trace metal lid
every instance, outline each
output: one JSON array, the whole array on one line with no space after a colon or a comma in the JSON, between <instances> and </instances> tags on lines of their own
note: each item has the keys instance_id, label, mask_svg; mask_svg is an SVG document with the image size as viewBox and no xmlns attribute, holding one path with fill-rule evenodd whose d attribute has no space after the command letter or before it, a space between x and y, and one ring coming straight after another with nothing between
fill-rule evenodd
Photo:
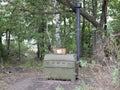
<instances>
[{"instance_id":1,"label":"metal lid","mask_svg":"<svg viewBox=\"0 0 120 90\"><path fill-rule=\"evenodd\" d=\"M44 58L44 60L61 60L72 61L76 61L76 54L67 54L63 55L55 54L46 54Z\"/></svg>"}]
</instances>

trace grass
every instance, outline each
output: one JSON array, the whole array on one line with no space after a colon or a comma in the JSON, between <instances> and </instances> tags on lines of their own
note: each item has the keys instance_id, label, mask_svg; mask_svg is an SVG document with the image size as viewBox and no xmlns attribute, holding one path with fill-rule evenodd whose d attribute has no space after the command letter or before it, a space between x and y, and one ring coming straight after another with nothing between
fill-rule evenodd
<instances>
[{"instance_id":1,"label":"grass","mask_svg":"<svg viewBox=\"0 0 120 90\"><path fill-rule=\"evenodd\" d=\"M76 86L74 90L87 90L88 88L88 86L84 85L80 86Z\"/></svg>"},{"instance_id":2,"label":"grass","mask_svg":"<svg viewBox=\"0 0 120 90\"><path fill-rule=\"evenodd\" d=\"M82 85L84 86L76 86L75 89L72 90L88 90L88 86L86 85ZM57 90L63 90L65 89L61 86L57 86L56 89Z\"/></svg>"},{"instance_id":3,"label":"grass","mask_svg":"<svg viewBox=\"0 0 120 90\"><path fill-rule=\"evenodd\" d=\"M2 73L0 73L0 79L4 77L5 77L6 74Z\"/></svg>"},{"instance_id":4,"label":"grass","mask_svg":"<svg viewBox=\"0 0 120 90\"><path fill-rule=\"evenodd\" d=\"M26 60L25 62L20 65L20 67L25 68L33 68L40 69L42 66L42 61L36 61L30 60Z\"/></svg>"},{"instance_id":5,"label":"grass","mask_svg":"<svg viewBox=\"0 0 120 90\"><path fill-rule=\"evenodd\" d=\"M59 86L58 86L57 85L56 90L64 90L64 88Z\"/></svg>"}]
</instances>

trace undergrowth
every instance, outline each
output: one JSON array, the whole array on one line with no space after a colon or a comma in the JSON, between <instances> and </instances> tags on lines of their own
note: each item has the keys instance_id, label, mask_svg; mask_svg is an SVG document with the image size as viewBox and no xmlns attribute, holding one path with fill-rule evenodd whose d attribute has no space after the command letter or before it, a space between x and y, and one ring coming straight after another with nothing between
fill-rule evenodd
<instances>
[{"instance_id":1,"label":"undergrowth","mask_svg":"<svg viewBox=\"0 0 120 90\"><path fill-rule=\"evenodd\" d=\"M88 86L87 85L83 85L81 86L77 86L72 90L88 90ZM57 86L56 89L57 90L66 90L61 86Z\"/></svg>"},{"instance_id":2,"label":"undergrowth","mask_svg":"<svg viewBox=\"0 0 120 90\"><path fill-rule=\"evenodd\" d=\"M33 68L40 69L42 66L42 61L36 61L30 60L26 60L24 63L20 64L20 67L25 68Z\"/></svg>"}]
</instances>

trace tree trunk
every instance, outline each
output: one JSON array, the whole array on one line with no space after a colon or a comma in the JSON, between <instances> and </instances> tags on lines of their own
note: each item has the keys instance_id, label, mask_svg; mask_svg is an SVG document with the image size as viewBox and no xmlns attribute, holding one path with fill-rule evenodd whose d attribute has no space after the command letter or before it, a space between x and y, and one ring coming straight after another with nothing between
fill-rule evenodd
<instances>
[{"instance_id":1,"label":"tree trunk","mask_svg":"<svg viewBox=\"0 0 120 90\"><path fill-rule=\"evenodd\" d=\"M92 48L91 45L91 28L92 30L90 22L88 22L88 28L89 26L88 34L89 32L88 37L89 37L88 41L89 53L88 52L89 57L91 57L91 53L90 48Z\"/></svg>"},{"instance_id":2,"label":"tree trunk","mask_svg":"<svg viewBox=\"0 0 120 90\"><path fill-rule=\"evenodd\" d=\"M37 46L37 59L38 57L41 61L43 59L44 53L45 52L44 49L44 36L45 26L44 19L42 19L39 26L38 31L39 34L41 34L39 38L38 37ZM40 41L41 37L42 39L40 43Z\"/></svg>"},{"instance_id":3,"label":"tree trunk","mask_svg":"<svg viewBox=\"0 0 120 90\"><path fill-rule=\"evenodd\" d=\"M94 33L94 40L95 38L94 43L93 52L95 59L97 59L99 63L102 63L100 64L105 65L105 62L103 61L104 57L103 45L103 41L102 34L103 36L102 32L103 34L103 29L100 27L98 27L96 31Z\"/></svg>"},{"instance_id":4,"label":"tree trunk","mask_svg":"<svg viewBox=\"0 0 120 90\"><path fill-rule=\"evenodd\" d=\"M105 64L103 60L104 59L104 55L103 44L103 40L102 36L103 36L105 29L104 31L105 27L103 26L105 26L107 22L106 21L107 11L107 7L109 0L103 0L102 9L102 13L100 19L100 23L97 27L97 31L95 32L96 34L96 39L94 53L97 60L103 65Z\"/></svg>"},{"instance_id":5,"label":"tree trunk","mask_svg":"<svg viewBox=\"0 0 120 90\"><path fill-rule=\"evenodd\" d=\"M97 0L92 0L92 6L93 10L92 8L92 13L95 19L97 16L97 3L98 5ZM97 29L95 30L93 30L93 55L95 55L94 51L96 50L96 46L97 38L97 34L96 33Z\"/></svg>"},{"instance_id":6,"label":"tree trunk","mask_svg":"<svg viewBox=\"0 0 120 90\"><path fill-rule=\"evenodd\" d=\"M7 48L8 56L9 54L10 50L9 52L10 46L10 30L8 30L10 29L6 30L6 38Z\"/></svg>"},{"instance_id":7,"label":"tree trunk","mask_svg":"<svg viewBox=\"0 0 120 90\"><path fill-rule=\"evenodd\" d=\"M83 18L82 30L81 43L81 56L85 55L84 54L84 40L85 28L85 18ZM85 10L85 0L83 0L83 7Z\"/></svg>"},{"instance_id":8,"label":"tree trunk","mask_svg":"<svg viewBox=\"0 0 120 90\"><path fill-rule=\"evenodd\" d=\"M97 2L99 1L95 0L92 0L92 6L93 10L92 8L92 13L95 19L97 18L97 7L98 3Z\"/></svg>"},{"instance_id":9,"label":"tree trunk","mask_svg":"<svg viewBox=\"0 0 120 90\"><path fill-rule=\"evenodd\" d=\"M3 64L4 63L3 60L3 49L2 38L2 34L0 37L0 63Z\"/></svg>"},{"instance_id":10,"label":"tree trunk","mask_svg":"<svg viewBox=\"0 0 120 90\"><path fill-rule=\"evenodd\" d=\"M46 32L48 36L49 41L48 44L48 52L51 53L52 51L52 46L53 48L52 43L52 39L50 35L48 27L48 23L46 23Z\"/></svg>"},{"instance_id":11,"label":"tree trunk","mask_svg":"<svg viewBox=\"0 0 120 90\"><path fill-rule=\"evenodd\" d=\"M56 14L55 16L56 24L56 30L55 34L56 40L56 48L60 48L61 46L60 31L60 14ZM57 7L57 1L55 0L53 0L54 8L56 9ZM57 11L58 10L56 10L56 11Z\"/></svg>"},{"instance_id":12,"label":"tree trunk","mask_svg":"<svg viewBox=\"0 0 120 90\"><path fill-rule=\"evenodd\" d=\"M38 40L37 43L37 58L40 58L40 44Z\"/></svg>"},{"instance_id":13,"label":"tree trunk","mask_svg":"<svg viewBox=\"0 0 120 90\"><path fill-rule=\"evenodd\" d=\"M56 35L55 33L56 39L56 47L59 48L61 47L61 43L60 34L60 14L56 14Z\"/></svg>"},{"instance_id":14,"label":"tree trunk","mask_svg":"<svg viewBox=\"0 0 120 90\"><path fill-rule=\"evenodd\" d=\"M21 46L20 35L18 35L18 60L21 61Z\"/></svg>"},{"instance_id":15,"label":"tree trunk","mask_svg":"<svg viewBox=\"0 0 120 90\"><path fill-rule=\"evenodd\" d=\"M66 37L66 28L67 24L66 19L64 16L63 18L64 22L63 20L64 24L64 32L63 36ZM62 39L62 44L64 48L67 48L66 39L65 37L63 41Z\"/></svg>"},{"instance_id":16,"label":"tree trunk","mask_svg":"<svg viewBox=\"0 0 120 90\"><path fill-rule=\"evenodd\" d=\"M82 30L81 43L81 56L85 55L84 54L84 40L85 28L85 19L83 18Z\"/></svg>"}]
</instances>

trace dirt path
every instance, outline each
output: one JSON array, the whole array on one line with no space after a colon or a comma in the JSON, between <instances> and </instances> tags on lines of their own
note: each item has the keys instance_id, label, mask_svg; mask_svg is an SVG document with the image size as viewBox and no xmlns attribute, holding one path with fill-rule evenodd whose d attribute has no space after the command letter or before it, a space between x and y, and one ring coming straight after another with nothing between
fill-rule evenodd
<instances>
[{"instance_id":1,"label":"dirt path","mask_svg":"<svg viewBox=\"0 0 120 90\"><path fill-rule=\"evenodd\" d=\"M65 81L49 80L45 80L43 79L43 75L41 71L42 70L36 70L30 69L32 70L27 70L21 73L17 72L18 73L12 73L10 74L6 77L0 80L0 90L115 90L114 84L113 84L111 80L111 76L104 70L102 68L99 72L99 69L95 68L95 70L93 68L92 71L90 69L80 69L80 75L78 80L74 82L69 81ZM59 87L63 88L65 89L56 89ZM92 72L94 70L94 73ZM79 87L79 89L76 88ZM119 88L118 90L120 90Z\"/></svg>"},{"instance_id":2,"label":"dirt path","mask_svg":"<svg viewBox=\"0 0 120 90\"><path fill-rule=\"evenodd\" d=\"M29 73L21 73L21 76L18 72L16 75L12 75L8 78L7 79L8 81L7 82L8 84L7 89L4 90L56 90L57 87L62 87L66 90L73 90L73 89L75 85L73 82L69 81L63 81L49 80L44 80L40 77L42 77L42 74L32 73L27 74Z\"/></svg>"}]
</instances>

